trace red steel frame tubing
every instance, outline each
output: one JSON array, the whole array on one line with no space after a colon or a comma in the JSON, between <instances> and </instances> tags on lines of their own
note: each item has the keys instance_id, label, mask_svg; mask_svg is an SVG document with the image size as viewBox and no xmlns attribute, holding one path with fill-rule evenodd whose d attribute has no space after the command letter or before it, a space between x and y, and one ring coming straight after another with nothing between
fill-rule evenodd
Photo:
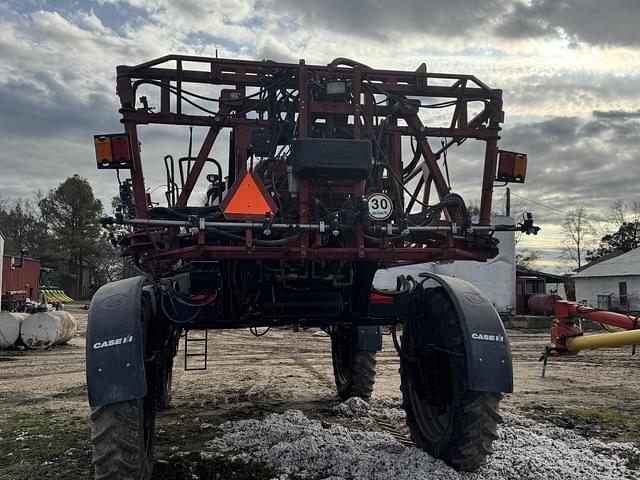
<instances>
[{"instance_id":1,"label":"red steel frame tubing","mask_svg":"<svg viewBox=\"0 0 640 480\"><path fill-rule=\"evenodd\" d=\"M118 92L122 105L123 123L132 143L134 200L137 218L148 218L144 181L136 128L137 124L164 124L208 126L209 130L177 202L178 206L185 206L222 127L236 128L236 148L247 149L250 129L270 126L270 122L247 117L246 112L260 110L259 101L249 99L245 101L244 113L239 116L228 116L222 103L217 116L183 114L180 107L183 83L231 86L241 92L247 87L261 87L264 82L258 73L286 71L291 75L280 87L299 90L298 135L303 138L309 135L309 113L346 113L354 117L354 138L360 138L362 113L369 122L373 116L391 118L390 131L398 143L402 136L415 135L422 160L404 181L405 188L408 181L422 172L422 186L416 189L416 197L422 192L422 200L427 203L429 189L432 183L441 199L450 189L437 162L441 150L434 154L426 137L452 137L447 147L463 138L474 138L486 141L482 189L480 224L489 225L493 185L496 168L497 145L502 117L501 91L489 88L473 76L306 65L302 60L298 65L170 55L133 67L118 67ZM317 258L351 258L355 254L360 258L392 258L397 261L418 261L433 258L462 258L484 260L486 255L481 244L467 249L453 248L457 243L450 237L443 248L399 247L364 248L361 230L346 248L335 252L327 248L309 248L308 234L302 232L300 245L272 248L267 252L255 247L248 253L246 247L198 247L201 254L232 258L250 255L255 258L266 255L273 258L296 256ZM425 127L417 114L395 111L392 106L376 104L372 93L383 89L391 94L415 96L457 98L456 108L449 127ZM336 75L354 84L354 102L345 105L309 100L309 74ZM157 113L135 108L137 82L159 82L161 86L161 111ZM305 223L308 218L309 182L302 180L299 185L300 222ZM485 109L467 123L467 102L484 101ZM177 90L179 111L170 113L169 87L173 81ZM183 69L183 61L207 63L211 71ZM191 251L171 250L160 255L150 252L152 258L166 258L171 255L191 255ZM401 148L394 148L390 160L393 165L402 165ZM428 84L428 78L456 81L450 86ZM452 208L446 217L461 224L461 215ZM176 69L156 67L169 61L176 61ZM353 196L362 195L362 185L354 185ZM408 127L398 126L394 118L404 118ZM363 106L360 98L362 93L372 96Z\"/></svg>"},{"instance_id":2,"label":"red steel frame tubing","mask_svg":"<svg viewBox=\"0 0 640 480\"><path fill-rule=\"evenodd\" d=\"M555 314L558 320L561 321L574 317L578 317L595 322L618 327L628 330L632 330L640 326L636 317L615 312L600 310L569 302L557 301L555 309Z\"/></svg>"},{"instance_id":3,"label":"red steel frame tubing","mask_svg":"<svg viewBox=\"0 0 640 480\"><path fill-rule=\"evenodd\" d=\"M128 134L131 145L132 160L133 166L131 174L133 189L135 211L137 218L148 218L148 209L145 186L141 159L139 142L137 134L136 121L125 121L124 124L126 133Z\"/></svg>"},{"instance_id":4,"label":"red steel frame tubing","mask_svg":"<svg viewBox=\"0 0 640 480\"><path fill-rule=\"evenodd\" d=\"M216 139L221 128L220 124L210 127L192 168L188 175L187 179L177 201L177 206L186 206L190 195L203 168L206 160Z\"/></svg>"},{"instance_id":5,"label":"red steel frame tubing","mask_svg":"<svg viewBox=\"0 0 640 480\"><path fill-rule=\"evenodd\" d=\"M496 115L502 111L502 99L496 99L490 104L491 112L489 130L494 132L493 136L487 138L486 144L484 168L481 198L479 225L489 225L491 220L491 212L493 188L496 176L497 162L497 142L499 138L500 122L496 120Z\"/></svg>"}]
</instances>

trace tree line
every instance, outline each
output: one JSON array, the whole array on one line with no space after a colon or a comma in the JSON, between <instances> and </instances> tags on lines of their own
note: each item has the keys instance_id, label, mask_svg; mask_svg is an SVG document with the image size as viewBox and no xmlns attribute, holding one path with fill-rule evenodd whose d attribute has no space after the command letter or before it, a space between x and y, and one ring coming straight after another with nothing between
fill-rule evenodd
<instances>
[{"instance_id":1,"label":"tree line","mask_svg":"<svg viewBox=\"0 0 640 480\"><path fill-rule=\"evenodd\" d=\"M94 196L92 188L87 179L74 174L45 194L41 192L36 193L33 199L20 199L12 202L0 201L0 230L5 237L5 254L18 255L25 251L25 256L40 260L41 266L51 270L47 277L47 283L61 287L71 296L78 299L90 297L99 286L122 276L126 267L115 251L100 225L100 219L104 214L102 202Z\"/></svg>"},{"instance_id":2,"label":"tree line","mask_svg":"<svg viewBox=\"0 0 640 480\"><path fill-rule=\"evenodd\" d=\"M99 221L104 214L103 204L94 195L88 180L77 175L73 175L45 194L38 192L33 199L22 199L11 202L0 199L0 230L5 236L5 253L15 255L25 250L26 255L40 260L42 266L52 270L47 281L61 287L73 297L87 298L102 284L131 275L131 266L117 255ZM563 249L562 258L569 261L572 269L577 269L594 260L617 253L622 253L640 247L640 199L616 200L599 218L591 215L582 207L567 212L562 225L563 239ZM521 269L532 270L541 255L533 249L518 249L516 256L516 266Z\"/></svg>"},{"instance_id":3,"label":"tree line","mask_svg":"<svg viewBox=\"0 0 640 480\"><path fill-rule=\"evenodd\" d=\"M583 206L566 212L561 226L562 232L562 252L559 258L568 261L570 270L577 270L596 260L627 252L636 248L640 247L640 198L624 200L620 199L613 202L611 206L605 209L598 215L589 214ZM518 267L530 271L541 257L537 251L528 249L520 249L516 255L516 263Z\"/></svg>"},{"instance_id":4,"label":"tree line","mask_svg":"<svg viewBox=\"0 0 640 480\"><path fill-rule=\"evenodd\" d=\"M640 247L640 199L616 200L602 217L590 216L583 207L568 212L562 226L565 240L564 245L566 255L578 269L595 260L613 255L627 252L636 248Z\"/></svg>"}]
</instances>

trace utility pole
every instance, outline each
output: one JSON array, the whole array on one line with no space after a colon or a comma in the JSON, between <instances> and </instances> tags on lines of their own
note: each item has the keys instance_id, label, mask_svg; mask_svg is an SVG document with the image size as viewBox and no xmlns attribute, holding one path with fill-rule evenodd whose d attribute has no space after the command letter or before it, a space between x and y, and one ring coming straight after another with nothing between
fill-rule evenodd
<instances>
[{"instance_id":1,"label":"utility pole","mask_svg":"<svg viewBox=\"0 0 640 480\"><path fill-rule=\"evenodd\" d=\"M505 216L511 216L511 192L510 187L506 187L505 211Z\"/></svg>"}]
</instances>

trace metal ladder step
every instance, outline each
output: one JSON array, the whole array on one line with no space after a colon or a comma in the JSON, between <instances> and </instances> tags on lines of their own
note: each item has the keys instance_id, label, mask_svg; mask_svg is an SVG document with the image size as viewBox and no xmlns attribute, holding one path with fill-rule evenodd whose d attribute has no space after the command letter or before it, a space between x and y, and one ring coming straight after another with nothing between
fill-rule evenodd
<instances>
[{"instance_id":1,"label":"metal ladder step","mask_svg":"<svg viewBox=\"0 0 640 480\"><path fill-rule=\"evenodd\" d=\"M208 345L208 329L202 330L185 330L184 335L184 370L188 371L207 370ZM195 335L198 332L204 332L202 337L202 333L198 336L194 338L193 336L189 337L190 332Z\"/></svg>"}]
</instances>

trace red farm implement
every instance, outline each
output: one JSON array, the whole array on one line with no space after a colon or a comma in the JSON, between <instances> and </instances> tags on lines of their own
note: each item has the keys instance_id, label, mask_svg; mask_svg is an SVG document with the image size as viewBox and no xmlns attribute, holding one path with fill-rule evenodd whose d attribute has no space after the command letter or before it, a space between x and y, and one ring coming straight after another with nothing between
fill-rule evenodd
<instances>
[{"instance_id":1,"label":"red farm implement","mask_svg":"<svg viewBox=\"0 0 640 480\"><path fill-rule=\"evenodd\" d=\"M632 345L635 354L635 345L640 344L640 317L625 313L603 310L572 302L554 300L554 319L550 329L551 343L546 347L541 359L543 363L542 377L545 375L548 356L559 356L574 355L584 350ZM582 326L584 320L599 324L604 328L613 327L618 330L606 333L585 335Z\"/></svg>"},{"instance_id":2,"label":"red farm implement","mask_svg":"<svg viewBox=\"0 0 640 480\"><path fill-rule=\"evenodd\" d=\"M458 469L471 470L483 463L495 437L500 395L512 389L511 356L502 324L491 303L474 287L463 280L434 275L418 279L400 276L396 291L373 289L374 272L384 266L442 260L486 260L497 255L496 230L538 231L529 218L519 225L491 225L490 218L494 182L525 181L526 155L497 149L503 115L501 93L472 76L428 72L424 63L415 71L378 70L342 57L325 66L170 55L141 65L117 67L117 88L125 132L95 137L98 168L125 170L130 176L120 182L120 206L116 216L103 221L116 231L113 239L142 275L103 286L93 298L88 328L87 369L90 403L93 409L94 459L97 477L118 471L120 458L141 478L149 477L154 414L168 403L173 359L181 333L194 329L247 328L294 324L324 328L331 336L334 373L339 396L370 397L375 380L375 354L381 347L381 325L391 326L401 361L402 393L414 442ZM202 144L195 147L191 136L187 157L164 156L166 187L163 207L153 203L146 189L138 137L139 125L179 125L204 131ZM462 197L451 190L447 154L470 138L483 146L479 216L474 222ZM216 141L228 148L224 161L212 157ZM124 436L131 439L130 449L114 448ZM201 187L204 200L197 205L189 201ZM395 337L395 325L402 325L402 338Z\"/></svg>"}]
</instances>

